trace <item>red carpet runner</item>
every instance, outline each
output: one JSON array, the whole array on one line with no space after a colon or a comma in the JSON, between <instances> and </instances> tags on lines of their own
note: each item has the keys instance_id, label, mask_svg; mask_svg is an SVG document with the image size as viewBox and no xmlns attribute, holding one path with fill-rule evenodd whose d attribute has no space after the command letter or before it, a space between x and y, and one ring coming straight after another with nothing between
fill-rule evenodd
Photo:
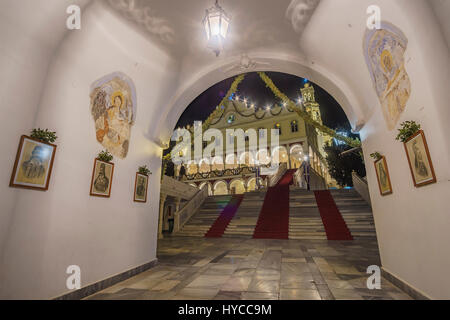
<instances>
[{"instance_id":1,"label":"red carpet runner","mask_svg":"<svg viewBox=\"0 0 450 320\"><path fill-rule=\"evenodd\" d=\"M224 233L228 225L231 221L235 215L243 199L244 195L234 195L228 204L223 210L219 216L209 230L205 235L205 237L212 238L221 238Z\"/></svg>"},{"instance_id":2,"label":"red carpet runner","mask_svg":"<svg viewBox=\"0 0 450 320\"><path fill-rule=\"evenodd\" d=\"M289 235L289 186L293 180L293 175L296 170L288 170L280 180L276 186L268 188L264 201L253 236L256 239L288 239Z\"/></svg>"},{"instance_id":3,"label":"red carpet runner","mask_svg":"<svg viewBox=\"0 0 450 320\"><path fill-rule=\"evenodd\" d=\"M326 233L328 240L354 240L342 216L341 215L329 190L323 190L321 191L314 191L316 200L323 223Z\"/></svg>"}]
</instances>

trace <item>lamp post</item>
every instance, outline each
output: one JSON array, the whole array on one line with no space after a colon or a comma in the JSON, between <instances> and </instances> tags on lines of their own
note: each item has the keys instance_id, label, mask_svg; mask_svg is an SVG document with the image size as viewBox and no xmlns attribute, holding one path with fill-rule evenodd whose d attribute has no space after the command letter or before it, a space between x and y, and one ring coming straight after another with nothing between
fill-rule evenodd
<instances>
[{"instance_id":1,"label":"lamp post","mask_svg":"<svg viewBox=\"0 0 450 320\"><path fill-rule=\"evenodd\" d=\"M227 14L218 3L218 0L216 0L214 7L207 9L205 16L203 20L203 24L206 34L208 42L208 48L212 49L214 53L218 56L223 48L223 44L227 36L229 26L231 18Z\"/></svg>"}]
</instances>

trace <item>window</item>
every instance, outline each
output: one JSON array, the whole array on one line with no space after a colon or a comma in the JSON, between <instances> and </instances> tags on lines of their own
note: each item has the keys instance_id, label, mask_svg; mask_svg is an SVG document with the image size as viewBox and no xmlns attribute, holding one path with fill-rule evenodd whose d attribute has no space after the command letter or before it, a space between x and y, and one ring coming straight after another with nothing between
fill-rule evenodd
<instances>
[{"instance_id":1,"label":"window","mask_svg":"<svg viewBox=\"0 0 450 320\"><path fill-rule=\"evenodd\" d=\"M232 114L228 116L227 120L228 124L232 124L235 120L235 116L236 115Z\"/></svg>"},{"instance_id":2,"label":"window","mask_svg":"<svg viewBox=\"0 0 450 320\"><path fill-rule=\"evenodd\" d=\"M277 134L280 135L282 134L281 126L280 123L276 123L274 127L274 129L275 129L277 130Z\"/></svg>"},{"instance_id":3,"label":"window","mask_svg":"<svg viewBox=\"0 0 450 320\"><path fill-rule=\"evenodd\" d=\"M298 122L295 120L291 122L291 132L293 133L298 132Z\"/></svg>"}]
</instances>

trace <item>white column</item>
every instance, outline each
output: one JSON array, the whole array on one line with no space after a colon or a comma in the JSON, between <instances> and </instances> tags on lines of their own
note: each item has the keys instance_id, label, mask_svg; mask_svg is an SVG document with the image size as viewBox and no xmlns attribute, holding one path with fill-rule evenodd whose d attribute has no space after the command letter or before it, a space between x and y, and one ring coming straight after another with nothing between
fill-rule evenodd
<instances>
[{"instance_id":1,"label":"white column","mask_svg":"<svg viewBox=\"0 0 450 320\"><path fill-rule=\"evenodd\" d=\"M163 230L163 223L164 205L167 198L167 195L161 193L160 204L159 216L158 235L158 239L162 239L163 237L162 228Z\"/></svg>"}]
</instances>

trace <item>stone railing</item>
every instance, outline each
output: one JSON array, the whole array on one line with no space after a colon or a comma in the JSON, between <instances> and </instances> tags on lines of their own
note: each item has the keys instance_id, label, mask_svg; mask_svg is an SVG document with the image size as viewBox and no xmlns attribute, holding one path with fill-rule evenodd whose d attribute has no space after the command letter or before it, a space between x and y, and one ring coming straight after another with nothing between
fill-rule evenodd
<instances>
[{"instance_id":1,"label":"stone railing","mask_svg":"<svg viewBox=\"0 0 450 320\"><path fill-rule=\"evenodd\" d=\"M174 217L174 227L173 232L178 232L198 210L202 205L208 196L208 188L206 184L202 189L197 192L179 211L175 212Z\"/></svg>"},{"instance_id":2,"label":"stone railing","mask_svg":"<svg viewBox=\"0 0 450 320\"><path fill-rule=\"evenodd\" d=\"M285 163L281 163L278 168L278 169L274 175L269 176L269 182L268 186L271 187L276 185L286 172L287 170L287 164Z\"/></svg>"},{"instance_id":3,"label":"stone railing","mask_svg":"<svg viewBox=\"0 0 450 320\"><path fill-rule=\"evenodd\" d=\"M325 179L311 167L308 168L310 182L309 180L310 189L311 191L316 190L323 190L327 189L327 185ZM308 185L308 184L305 177L305 168L306 167L302 166L295 172L294 177L294 184L304 189L307 189Z\"/></svg>"},{"instance_id":4,"label":"stone railing","mask_svg":"<svg viewBox=\"0 0 450 320\"><path fill-rule=\"evenodd\" d=\"M161 187L161 193L177 198L186 200L190 200L199 190L192 186L183 182L177 180L168 176L164 176L162 180Z\"/></svg>"},{"instance_id":5,"label":"stone railing","mask_svg":"<svg viewBox=\"0 0 450 320\"><path fill-rule=\"evenodd\" d=\"M371 205L371 201L369 191L368 185L366 179L361 177L354 171L352 173L352 177L354 188L366 202L370 205Z\"/></svg>"}]
</instances>

